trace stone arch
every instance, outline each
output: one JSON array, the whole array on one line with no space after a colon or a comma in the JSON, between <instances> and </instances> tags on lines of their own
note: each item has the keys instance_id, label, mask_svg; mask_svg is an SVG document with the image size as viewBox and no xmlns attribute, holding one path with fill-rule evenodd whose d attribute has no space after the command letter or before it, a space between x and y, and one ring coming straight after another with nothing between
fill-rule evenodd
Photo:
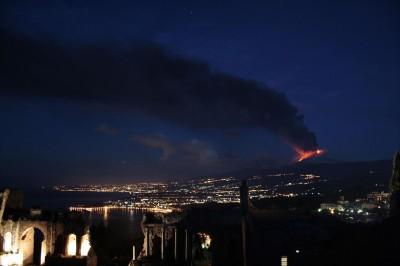
<instances>
[{"instance_id":1,"label":"stone arch","mask_svg":"<svg viewBox=\"0 0 400 266\"><path fill-rule=\"evenodd\" d=\"M76 234L72 233L67 236L66 249L66 255L69 256L76 256L77 254L77 238Z\"/></svg>"},{"instance_id":2,"label":"stone arch","mask_svg":"<svg viewBox=\"0 0 400 266\"><path fill-rule=\"evenodd\" d=\"M22 254L23 265L29 265L31 264L40 265L44 264L44 259L46 255L47 250L46 245L46 235L44 230L44 232L39 228L34 225L31 225L23 230L21 236L19 240L19 245L23 255Z\"/></svg>"},{"instance_id":3,"label":"stone arch","mask_svg":"<svg viewBox=\"0 0 400 266\"><path fill-rule=\"evenodd\" d=\"M80 251L80 255L83 256L87 256L91 247L90 242L90 238L88 233L87 233L83 235L81 239Z\"/></svg>"},{"instance_id":4,"label":"stone arch","mask_svg":"<svg viewBox=\"0 0 400 266\"><path fill-rule=\"evenodd\" d=\"M47 242L48 238L48 232L47 228L48 224L47 222L39 221L22 221L20 225L20 229L19 230L20 234L19 238L21 238L26 231L33 227L34 228L36 228L41 231L41 232L44 236L44 238Z\"/></svg>"},{"instance_id":5,"label":"stone arch","mask_svg":"<svg viewBox=\"0 0 400 266\"><path fill-rule=\"evenodd\" d=\"M12 233L9 231L4 234L3 243L3 251L8 252L10 252L12 249Z\"/></svg>"}]
</instances>

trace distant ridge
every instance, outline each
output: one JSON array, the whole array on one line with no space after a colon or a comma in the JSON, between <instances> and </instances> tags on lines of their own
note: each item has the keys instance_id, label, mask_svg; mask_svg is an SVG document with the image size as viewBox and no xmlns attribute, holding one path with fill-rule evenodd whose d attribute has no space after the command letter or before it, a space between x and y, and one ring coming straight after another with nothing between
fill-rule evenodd
<instances>
[{"instance_id":1,"label":"distant ridge","mask_svg":"<svg viewBox=\"0 0 400 266\"><path fill-rule=\"evenodd\" d=\"M290 172L299 173L312 172L316 174L319 174L330 177L330 179L341 179L345 178L354 179L352 178L359 179L360 175L371 176L379 176L379 182L388 181L390 177L392 166L392 160L358 161L353 162L349 161L328 161L320 162L313 160L303 162L284 165L270 166L266 166L247 168L225 174L228 176L234 176L238 178L244 178L256 175L263 175L272 174L278 172Z\"/></svg>"}]
</instances>

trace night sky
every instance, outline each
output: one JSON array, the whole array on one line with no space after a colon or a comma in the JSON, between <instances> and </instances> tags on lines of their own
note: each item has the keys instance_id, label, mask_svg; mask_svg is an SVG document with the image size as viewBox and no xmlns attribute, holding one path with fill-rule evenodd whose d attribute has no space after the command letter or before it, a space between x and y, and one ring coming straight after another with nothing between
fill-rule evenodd
<instances>
[{"instance_id":1,"label":"night sky","mask_svg":"<svg viewBox=\"0 0 400 266\"><path fill-rule=\"evenodd\" d=\"M84 183L114 183L181 178L228 173L239 169L292 163L295 157L294 146L307 150L323 147L328 153L319 160L347 161L389 159L400 146L400 7L397 1L282 1L273 1L68 1L2 1L0 8L0 122L0 184L33 185Z\"/></svg>"}]
</instances>

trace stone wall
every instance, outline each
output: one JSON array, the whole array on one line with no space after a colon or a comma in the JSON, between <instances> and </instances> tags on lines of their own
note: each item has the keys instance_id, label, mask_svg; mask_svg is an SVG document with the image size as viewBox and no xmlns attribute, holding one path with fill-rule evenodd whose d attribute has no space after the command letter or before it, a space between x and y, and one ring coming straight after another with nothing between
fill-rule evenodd
<instances>
[{"instance_id":1,"label":"stone wall","mask_svg":"<svg viewBox=\"0 0 400 266\"><path fill-rule=\"evenodd\" d=\"M0 215L0 265L17 265L44 264L47 255L62 255L68 257L64 250L67 245L67 237L70 233L75 235L75 241L74 243L76 251L69 257L78 257L79 261L89 259L88 253L93 254L90 258L92 265L96 265L95 255L91 250L88 233L88 228L73 214L68 213L66 214L50 212L43 212L39 209L31 210L27 210L21 209L23 196L15 192L13 197L11 191L7 189L0 193L0 200L1 204ZM56 251L56 241L61 241L62 247ZM5 209L8 214L4 217ZM81 247L83 248L83 254L81 254ZM4 243L4 236L6 236L6 240ZM82 239L85 243L81 245Z\"/></svg>"}]
</instances>

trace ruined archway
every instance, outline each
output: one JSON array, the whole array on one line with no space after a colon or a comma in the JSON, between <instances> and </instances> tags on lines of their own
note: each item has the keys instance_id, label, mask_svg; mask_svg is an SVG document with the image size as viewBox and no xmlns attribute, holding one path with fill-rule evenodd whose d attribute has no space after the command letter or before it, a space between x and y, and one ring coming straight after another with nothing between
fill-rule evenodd
<instances>
[{"instance_id":1,"label":"ruined archway","mask_svg":"<svg viewBox=\"0 0 400 266\"><path fill-rule=\"evenodd\" d=\"M40 265L44 264L44 261L46 253L45 235L41 230L35 227L28 227L22 234L20 241L20 247L22 251L23 261L23 265L28 265L32 264L36 265Z\"/></svg>"},{"instance_id":2,"label":"ruined archway","mask_svg":"<svg viewBox=\"0 0 400 266\"><path fill-rule=\"evenodd\" d=\"M83 256L87 256L91 247L90 242L89 235L88 233L84 235L83 235L81 239L80 251L80 255Z\"/></svg>"},{"instance_id":3,"label":"ruined archway","mask_svg":"<svg viewBox=\"0 0 400 266\"><path fill-rule=\"evenodd\" d=\"M4 234L3 245L3 251L8 252L10 252L12 248L12 234L11 232L7 232Z\"/></svg>"},{"instance_id":4,"label":"ruined archway","mask_svg":"<svg viewBox=\"0 0 400 266\"><path fill-rule=\"evenodd\" d=\"M76 256L77 254L77 236L74 234L69 234L67 238L66 249L66 255L69 256Z\"/></svg>"}]
</instances>

